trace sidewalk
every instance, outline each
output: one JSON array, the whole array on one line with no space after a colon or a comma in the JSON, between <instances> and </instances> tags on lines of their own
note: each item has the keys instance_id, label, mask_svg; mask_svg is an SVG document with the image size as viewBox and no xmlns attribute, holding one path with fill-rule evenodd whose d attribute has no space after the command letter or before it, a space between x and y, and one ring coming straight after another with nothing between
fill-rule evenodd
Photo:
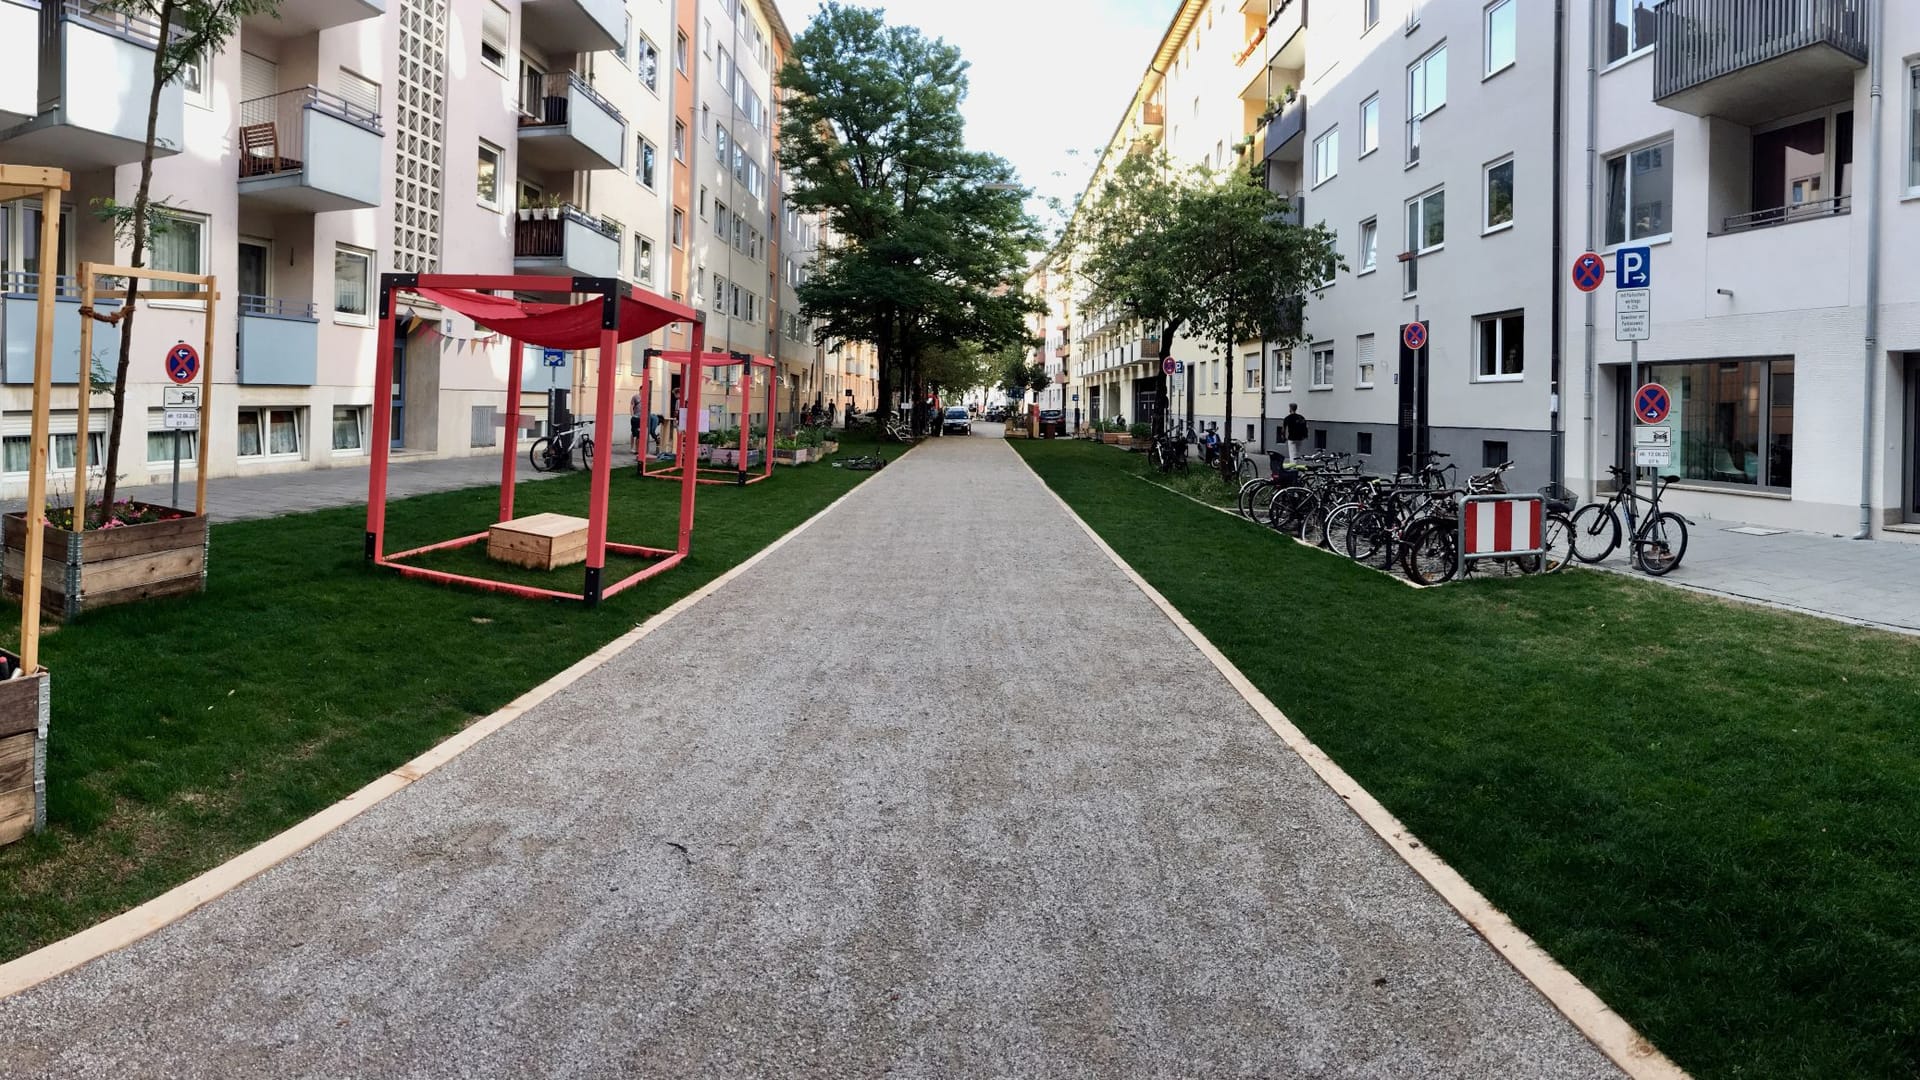
<instances>
[{"instance_id":1,"label":"sidewalk","mask_svg":"<svg viewBox=\"0 0 1920 1080\"><path fill-rule=\"evenodd\" d=\"M806 533L568 689L296 857L152 937L0 1004L0 1076L1025 1077L1264 1076L1473 1078L1616 1077L1618 1073L1294 756L1194 647L1100 552L1005 445L990 438L933 440L870 480ZM997 595L1073 598L1039 614L991 599Z\"/></svg>"},{"instance_id":2,"label":"sidewalk","mask_svg":"<svg viewBox=\"0 0 1920 1080\"><path fill-rule=\"evenodd\" d=\"M1886 540L1863 542L1821 534L1778 530L1722 520L1697 520L1689 532L1689 546L1680 566L1659 582L1749 602L1756 602L1813 615L1908 634L1920 634L1920 544ZM1646 579L1645 575L1631 568L1624 553L1617 552L1598 567Z\"/></svg>"}]
</instances>

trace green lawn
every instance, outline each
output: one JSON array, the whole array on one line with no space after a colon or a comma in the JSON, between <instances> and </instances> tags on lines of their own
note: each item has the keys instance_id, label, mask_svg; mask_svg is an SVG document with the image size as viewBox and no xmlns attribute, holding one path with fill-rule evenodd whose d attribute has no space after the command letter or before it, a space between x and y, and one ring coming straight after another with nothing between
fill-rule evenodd
<instances>
[{"instance_id":1,"label":"green lawn","mask_svg":"<svg viewBox=\"0 0 1920 1080\"><path fill-rule=\"evenodd\" d=\"M870 475L819 464L777 471L774 478L751 487L702 486L690 559L588 611L576 603L536 601L409 581L363 563L364 510L358 507L213 528L208 592L201 596L100 610L44 637L43 660L52 673L48 833L0 850L0 959L11 958L148 899L328 805L524 692L742 561ZM497 490L485 488L396 501L389 510L389 552L479 530L495 516ZM630 466L614 474L610 538L671 548L677 531L678 484L636 477ZM518 486L516 512L586 513L586 476L582 474ZM583 571L576 566L546 575L512 572L521 581L550 576L553 587L578 591ZM484 570L492 566L478 551L439 556L438 564ZM901 449L847 442L839 457Z\"/></svg>"},{"instance_id":2,"label":"green lawn","mask_svg":"<svg viewBox=\"0 0 1920 1080\"><path fill-rule=\"evenodd\" d=\"M1702 597L1646 582L1592 572L1471 582L1421 592L1129 478L1138 465L1110 448L1074 443L1014 443L1059 494L1242 669L1303 730L1497 905L1682 1066L1702 1077L1912 1077L1920 1074L1920 641Z\"/></svg>"}]
</instances>

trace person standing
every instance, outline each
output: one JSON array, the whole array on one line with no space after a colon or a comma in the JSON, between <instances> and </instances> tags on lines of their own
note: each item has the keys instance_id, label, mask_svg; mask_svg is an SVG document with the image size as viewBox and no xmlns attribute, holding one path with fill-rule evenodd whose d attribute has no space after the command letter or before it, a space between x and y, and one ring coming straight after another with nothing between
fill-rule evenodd
<instances>
[{"instance_id":1,"label":"person standing","mask_svg":"<svg viewBox=\"0 0 1920 1080\"><path fill-rule=\"evenodd\" d=\"M630 403L630 445L638 455L640 448L640 439L642 400L640 393L636 392L632 396Z\"/></svg>"},{"instance_id":2,"label":"person standing","mask_svg":"<svg viewBox=\"0 0 1920 1080\"><path fill-rule=\"evenodd\" d=\"M1307 421L1298 411L1298 405L1290 402L1288 415L1284 419L1282 425L1282 433L1287 445L1287 461L1294 462L1301 460L1309 433Z\"/></svg>"}]
</instances>

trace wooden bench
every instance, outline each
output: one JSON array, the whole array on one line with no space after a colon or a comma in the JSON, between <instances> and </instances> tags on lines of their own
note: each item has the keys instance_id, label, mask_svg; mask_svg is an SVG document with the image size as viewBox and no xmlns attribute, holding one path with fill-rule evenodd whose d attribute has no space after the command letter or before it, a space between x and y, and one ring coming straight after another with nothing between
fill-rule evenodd
<instances>
[{"instance_id":1,"label":"wooden bench","mask_svg":"<svg viewBox=\"0 0 1920 1080\"><path fill-rule=\"evenodd\" d=\"M588 521L584 518L552 513L542 513L490 526L487 549L490 558L524 567L547 570L585 562L586 556Z\"/></svg>"}]
</instances>

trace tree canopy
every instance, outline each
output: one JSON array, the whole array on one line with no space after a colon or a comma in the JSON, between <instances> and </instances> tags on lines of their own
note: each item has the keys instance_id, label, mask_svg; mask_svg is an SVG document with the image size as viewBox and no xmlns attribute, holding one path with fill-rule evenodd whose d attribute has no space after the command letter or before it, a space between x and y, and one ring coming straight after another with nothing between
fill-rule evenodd
<instances>
[{"instance_id":1,"label":"tree canopy","mask_svg":"<svg viewBox=\"0 0 1920 1080\"><path fill-rule=\"evenodd\" d=\"M780 164L793 183L788 196L795 208L822 215L823 239L811 277L797 290L803 313L816 324L816 337L872 341L879 356L881 413L889 413L896 389L903 384L923 399L931 350L970 347L987 354L1028 339L1025 317L1032 304L1014 284L1038 240L1037 227L1024 210L1024 192L1006 160L966 149L959 107L967 90L966 64L956 49L911 27L888 25L881 10L828 3L798 38L780 77L783 94Z\"/></svg>"}]
</instances>

